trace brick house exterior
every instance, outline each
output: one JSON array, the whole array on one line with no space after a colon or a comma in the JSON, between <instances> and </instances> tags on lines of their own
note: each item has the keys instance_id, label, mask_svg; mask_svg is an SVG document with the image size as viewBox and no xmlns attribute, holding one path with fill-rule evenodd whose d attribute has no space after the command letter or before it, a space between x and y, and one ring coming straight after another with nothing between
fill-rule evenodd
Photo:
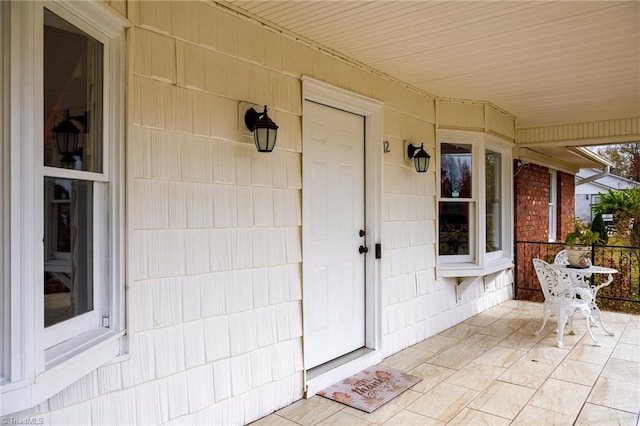
<instances>
[{"instance_id":1,"label":"brick house exterior","mask_svg":"<svg viewBox=\"0 0 640 426\"><path fill-rule=\"evenodd\" d=\"M541 291L528 289L526 283L531 281L531 277L535 275L529 259L536 257L546 257L549 262L561 247L540 245L538 249L544 251L530 252L536 247L535 242L545 243L549 241L549 207L552 170L548 167L532 163L524 165L515 160L514 170L514 233L516 256L516 263L522 263L517 267L516 278L518 285L517 298L523 300L544 301ZM571 228L575 211L575 175L560 171L556 171L556 237L551 239L560 243Z\"/></svg>"},{"instance_id":2,"label":"brick house exterior","mask_svg":"<svg viewBox=\"0 0 640 426\"><path fill-rule=\"evenodd\" d=\"M558 233L556 240L561 241L566 234L570 231L573 225L572 219L575 215L575 175L562 172L558 172L557 177L558 186L557 193L557 204L558 208L557 215L557 229Z\"/></svg>"},{"instance_id":3,"label":"brick house exterior","mask_svg":"<svg viewBox=\"0 0 640 426\"><path fill-rule=\"evenodd\" d=\"M516 241L549 241L549 212L548 207L550 192L550 168L532 163L520 168L515 160L514 169L517 173L514 178L514 234ZM573 174L557 171L557 199L556 203L557 233L555 240L559 241L570 230L571 220L575 213L574 195L575 189L575 178Z\"/></svg>"},{"instance_id":4,"label":"brick house exterior","mask_svg":"<svg viewBox=\"0 0 640 426\"><path fill-rule=\"evenodd\" d=\"M549 177L548 168L534 164L530 164L521 168L520 169L516 161L514 165L514 169L517 173L514 179L514 236L517 241L546 241L548 238L548 225Z\"/></svg>"}]
</instances>

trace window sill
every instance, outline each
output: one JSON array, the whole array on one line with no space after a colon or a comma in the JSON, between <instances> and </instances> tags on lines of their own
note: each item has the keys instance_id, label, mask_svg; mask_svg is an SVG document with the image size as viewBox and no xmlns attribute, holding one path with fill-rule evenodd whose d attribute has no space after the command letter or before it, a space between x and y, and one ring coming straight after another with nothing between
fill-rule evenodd
<instances>
[{"instance_id":1,"label":"window sill","mask_svg":"<svg viewBox=\"0 0 640 426\"><path fill-rule=\"evenodd\" d=\"M3 402L0 406L0 417L30 408L44 401L97 368L108 363L120 355L125 331L116 332L105 329L101 329L83 336L84 344L80 346L75 346L73 350L64 347L64 343L46 351L47 369L30 380L25 380L3 384L0 388L0 398Z\"/></svg>"},{"instance_id":2,"label":"window sill","mask_svg":"<svg viewBox=\"0 0 640 426\"><path fill-rule=\"evenodd\" d=\"M512 259L504 259L498 259L482 266L472 263L456 263L440 264L437 268L437 276L442 278L453 277L466 277L483 276L514 267Z\"/></svg>"}]
</instances>

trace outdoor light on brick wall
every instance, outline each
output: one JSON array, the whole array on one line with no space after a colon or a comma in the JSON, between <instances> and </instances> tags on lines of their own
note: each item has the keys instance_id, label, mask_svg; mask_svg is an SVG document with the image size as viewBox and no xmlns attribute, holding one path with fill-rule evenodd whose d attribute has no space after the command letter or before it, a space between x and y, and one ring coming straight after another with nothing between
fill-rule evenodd
<instances>
[{"instance_id":1,"label":"outdoor light on brick wall","mask_svg":"<svg viewBox=\"0 0 640 426\"><path fill-rule=\"evenodd\" d=\"M418 173L423 173L427 171L429 166L431 156L424 150L423 143L419 148L413 145L412 141L405 141L405 153L406 155L405 160L407 161L413 159L414 164L415 168Z\"/></svg>"},{"instance_id":2,"label":"outdoor light on brick wall","mask_svg":"<svg viewBox=\"0 0 640 426\"><path fill-rule=\"evenodd\" d=\"M244 117L244 121L247 128L253 132L255 145L259 152L271 152L274 148L276 141L278 125L271 120L267 114L267 107L265 104L263 113L257 112L253 107L247 110Z\"/></svg>"}]
</instances>

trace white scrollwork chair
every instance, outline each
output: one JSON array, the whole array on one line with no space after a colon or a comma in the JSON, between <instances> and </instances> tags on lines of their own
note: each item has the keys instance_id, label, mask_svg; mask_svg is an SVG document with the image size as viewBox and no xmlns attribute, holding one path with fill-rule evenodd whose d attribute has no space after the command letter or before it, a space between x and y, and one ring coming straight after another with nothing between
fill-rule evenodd
<instances>
[{"instance_id":1,"label":"white scrollwork chair","mask_svg":"<svg viewBox=\"0 0 640 426\"><path fill-rule=\"evenodd\" d=\"M568 256L566 250L565 251L564 249L559 252L556 255L554 259L554 264L563 265L569 265Z\"/></svg>"},{"instance_id":2,"label":"white scrollwork chair","mask_svg":"<svg viewBox=\"0 0 640 426\"><path fill-rule=\"evenodd\" d=\"M587 330L592 340L596 346L600 346L591 331L589 318L591 314L591 301L593 296L590 290L586 288L578 287L572 285L562 278L560 274L550 265L546 262L540 259L533 259L534 268L544 294L545 300L543 306L543 322L541 328L534 334L538 334L544 329L549 314L555 314L558 326L556 346L563 347L563 341L564 327L568 320L570 321L570 328L571 332L573 328L572 319L575 311L579 311L586 319Z\"/></svg>"},{"instance_id":3,"label":"white scrollwork chair","mask_svg":"<svg viewBox=\"0 0 640 426\"><path fill-rule=\"evenodd\" d=\"M585 274L573 275L565 274L561 273L561 278L565 280L572 280L574 285L588 289L593 293L593 289L591 287L589 279L591 276L591 274ZM566 251L564 249L557 253L554 259L554 265L562 265L566 266L569 265L568 256ZM592 315L591 320L593 325L597 327L596 322ZM586 258L588 266L592 266L591 261L589 258ZM595 304L595 293L593 298Z\"/></svg>"}]
</instances>

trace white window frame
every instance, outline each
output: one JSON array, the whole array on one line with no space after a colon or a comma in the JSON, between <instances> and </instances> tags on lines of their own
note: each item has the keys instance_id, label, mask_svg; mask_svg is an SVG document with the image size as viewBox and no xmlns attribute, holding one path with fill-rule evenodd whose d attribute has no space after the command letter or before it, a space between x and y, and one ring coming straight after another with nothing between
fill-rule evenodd
<instances>
[{"instance_id":1,"label":"white window frame","mask_svg":"<svg viewBox=\"0 0 640 426\"><path fill-rule=\"evenodd\" d=\"M552 242L556 241L557 233L557 171L550 169L549 172L549 192L550 190L549 199L549 230L548 241Z\"/></svg>"},{"instance_id":2,"label":"white window frame","mask_svg":"<svg viewBox=\"0 0 640 426\"><path fill-rule=\"evenodd\" d=\"M9 171L10 157L9 144L4 142L9 140L8 126L2 126L0 136L0 194L3 198L0 210L0 343L1 347L6 348L9 337L10 322L8 318L10 298L8 286L3 283L9 283L10 275L9 263L10 231L9 213L10 187ZM0 1L0 122L5 124L8 120L8 86L7 69L9 62L9 42L8 9L7 3ZM7 350L3 348L0 352L0 385L4 382L9 370L9 360L6 354Z\"/></svg>"},{"instance_id":3,"label":"white window frame","mask_svg":"<svg viewBox=\"0 0 640 426\"><path fill-rule=\"evenodd\" d=\"M45 350L99 326L102 318L111 318L110 301L106 295L108 284L111 274L107 271L103 271L103 259L108 259L108 227L107 221L108 207L99 208L100 204L106 204L107 195L104 186L110 184L111 176L109 163L111 143L111 128L107 125L103 128L102 143L102 172L91 172L62 168L44 166L43 150L37 150L33 153L39 166L38 180L42 183L36 186L37 200L44 200L44 178L79 180L92 183L93 247L92 267L93 307L90 311L45 328L43 335L42 344ZM103 72L103 81L110 82L110 44L108 36L94 29L90 24L76 19L65 10L54 3L44 6L51 12L77 27L85 34L100 42L104 49ZM41 307L36 306L39 317L36 318L36 323L41 324L44 320L44 300ZM102 96L104 105L109 105L109 88L105 83ZM105 110L103 116L104 123L109 123L109 111ZM46 229L41 221L42 229L38 230L36 235L45 235ZM44 258L40 261L36 258L36 264L47 265L48 259ZM40 211L48 208L46 200ZM44 289L38 289L35 294L42 294ZM44 255L47 250L39 252ZM43 277L44 271L38 273ZM48 215L44 214L45 221Z\"/></svg>"},{"instance_id":4,"label":"white window frame","mask_svg":"<svg viewBox=\"0 0 640 426\"><path fill-rule=\"evenodd\" d=\"M475 262L476 257L478 239L473 237L476 235L477 223L476 219L478 208L477 190L478 186L477 181L479 177L478 148L480 141L480 137L470 137L470 135L449 135L439 139L436 149L438 161L441 159L441 147L442 143L470 145L472 159L471 168L471 179L472 185L471 192L471 197L465 198L447 198L442 196L441 191L441 168L437 167L438 207L439 212L440 202L452 202L456 203L467 204L469 208L469 254L440 256L439 261L440 264L456 263L456 264L465 263L471 264Z\"/></svg>"},{"instance_id":5,"label":"white window frame","mask_svg":"<svg viewBox=\"0 0 640 426\"><path fill-rule=\"evenodd\" d=\"M501 237L501 249L493 252L486 252L486 222L481 234L483 239L481 248L484 253L484 258L485 264L500 263L503 259L507 259L511 260L511 230L513 227L513 222L511 218L511 200L513 199L512 186L512 149L500 141L496 140L498 138L487 137L485 143L483 155L480 160L484 165L485 159L485 154L487 150L501 154ZM482 199L483 210L478 218L486 218L486 200ZM483 170L482 177L482 182L483 188L486 183L486 170ZM485 192L483 191L483 198Z\"/></svg>"},{"instance_id":6,"label":"white window frame","mask_svg":"<svg viewBox=\"0 0 640 426\"><path fill-rule=\"evenodd\" d=\"M439 130L437 141L437 158L440 159L441 143L466 144L472 144L472 197L466 200L470 201L470 256L446 255L437 254L438 262L437 274L441 277L458 277L481 276L504 270L512 266L513 262L512 244L513 212L512 154L513 143L487 133L456 130ZM487 150L501 154L501 178L502 250L486 253L486 195L484 189L486 183L485 154ZM438 202L452 200L448 198L442 198L440 183L440 166L436 171ZM437 215L438 225L435 229L439 229L439 215ZM436 250L440 249L437 243Z\"/></svg>"},{"instance_id":7,"label":"white window frame","mask_svg":"<svg viewBox=\"0 0 640 426\"><path fill-rule=\"evenodd\" d=\"M129 23L102 2L16 2L2 3L2 67L0 92L3 100L1 119L4 125L0 146L3 156L0 178L3 197L2 224L7 231L0 234L3 254L1 292L6 302L1 309L3 330L0 352L3 362L0 379L0 415L5 415L35 406L97 368L119 356L125 346L124 276L124 130L125 30ZM107 182L104 199L107 205L94 206L103 224L93 239L103 246L97 291L103 293L103 302L95 309L98 322L74 336L65 325L64 338L51 338L44 326L44 300L43 289L44 253L43 242L44 176L79 178L76 174L60 169L45 168L42 161L43 109L43 12L45 7L104 44L104 141L108 141L103 171L99 177L92 173L91 180Z\"/></svg>"}]
</instances>

